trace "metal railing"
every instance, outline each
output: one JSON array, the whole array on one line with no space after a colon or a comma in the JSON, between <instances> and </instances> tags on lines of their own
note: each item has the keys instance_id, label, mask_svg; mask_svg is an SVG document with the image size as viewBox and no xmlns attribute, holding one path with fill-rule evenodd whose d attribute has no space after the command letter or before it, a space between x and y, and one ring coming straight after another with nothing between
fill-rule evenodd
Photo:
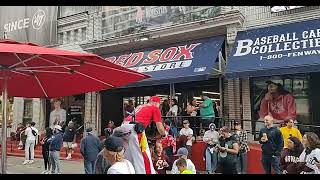
<instances>
[{"instance_id":1,"label":"metal railing","mask_svg":"<svg viewBox=\"0 0 320 180\"><path fill-rule=\"evenodd\" d=\"M260 129L265 126L263 121L259 121L248 119L239 119L220 117L215 117L217 125L217 129L221 128L223 126L228 126L231 130L235 130L235 123L236 121L240 121L244 130L245 130L254 137L254 141L258 139ZM183 127L182 121L185 120L194 121L195 119L199 122L200 126L192 127L190 125L190 128L195 129L199 129L199 130L203 129L207 129L210 127L204 127L202 124L201 116L162 116L163 121L164 120L168 119L172 122L174 121L176 122L175 127L178 129L184 128ZM306 124L298 123L294 125L300 130L300 131L303 135L306 132L314 132L320 136L320 125L318 125ZM278 123L274 123L274 125L279 127L282 125Z\"/></svg>"}]
</instances>

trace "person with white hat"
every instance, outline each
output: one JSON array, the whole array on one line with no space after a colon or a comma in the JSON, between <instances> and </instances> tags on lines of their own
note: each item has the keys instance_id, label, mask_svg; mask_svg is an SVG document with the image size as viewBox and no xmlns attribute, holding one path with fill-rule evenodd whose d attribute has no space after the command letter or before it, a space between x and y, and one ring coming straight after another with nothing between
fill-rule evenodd
<instances>
[{"instance_id":1,"label":"person with white hat","mask_svg":"<svg viewBox=\"0 0 320 180\"><path fill-rule=\"evenodd\" d=\"M55 125L54 128L54 135L50 138L49 143L50 143L49 150L49 157L51 164L51 174L61 174L60 163L60 151L62 146L63 140L63 131L61 126L59 125Z\"/></svg>"}]
</instances>

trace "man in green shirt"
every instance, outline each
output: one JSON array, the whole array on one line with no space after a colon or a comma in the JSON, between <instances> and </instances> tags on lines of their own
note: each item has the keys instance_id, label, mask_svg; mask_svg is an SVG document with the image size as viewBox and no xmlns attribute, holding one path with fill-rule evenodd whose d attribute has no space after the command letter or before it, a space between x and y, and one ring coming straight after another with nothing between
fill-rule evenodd
<instances>
[{"instance_id":1,"label":"man in green shirt","mask_svg":"<svg viewBox=\"0 0 320 180\"><path fill-rule=\"evenodd\" d=\"M204 129L209 129L209 124L214 123L215 115L214 109L213 107L213 103L216 103L208 97L204 95L202 95L200 96L203 101L202 104L199 105L200 109L200 115L202 119L202 127L206 128Z\"/></svg>"}]
</instances>

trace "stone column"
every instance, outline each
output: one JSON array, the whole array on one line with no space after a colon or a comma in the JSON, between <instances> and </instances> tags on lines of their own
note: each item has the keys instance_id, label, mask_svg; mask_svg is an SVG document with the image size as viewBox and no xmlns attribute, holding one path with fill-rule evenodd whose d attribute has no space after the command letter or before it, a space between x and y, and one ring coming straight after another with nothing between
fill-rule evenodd
<instances>
[{"instance_id":1,"label":"stone column","mask_svg":"<svg viewBox=\"0 0 320 180\"><path fill-rule=\"evenodd\" d=\"M14 102L13 118L13 125L15 125L15 127L18 123L22 123L23 119L24 103L24 98L18 97L14 97L14 101L13 104Z\"/></svg>"},{"instance_id":2,"label":"stone column","mask_svg":"<svg viewBox=\"0 0 320 180\"><path fill-rule=\"evenodd\" d=\"M68 42L67 41L68 37L67 36L67 32L65 32L67 31L63 32L63 38L62 36L63 40L63 44L67 44Z\"/></svg>"},{"instance_id":3,"label":"stone column","mask_svg":"<svg viewBox=\"0 0 320 180\"><path fill-rule=\"evenodd\" d=\"M90 127L92 128L94 133L97 135L97 121L96 112L97 96L95 92L91 92L93 93L86 93L85 96L85 109L84 126L84 130L86 130L86 128Z\"/></svg>"},{"instance_id":4,"label":"stone column","mask_svg":"<svg viewBox=\"0 0 320 180\"><path fill-rule=\"evenodd\" d=\"M40 120L41 108L40 110L41 106L41 103L39 98L33 98L32 102L33 106L32 108L33 112L32 117L32 121L36 123L35 127L40 131L41 131L41 126L42 122L41 121L43 120Z\"/></svg>"}]
</instances>

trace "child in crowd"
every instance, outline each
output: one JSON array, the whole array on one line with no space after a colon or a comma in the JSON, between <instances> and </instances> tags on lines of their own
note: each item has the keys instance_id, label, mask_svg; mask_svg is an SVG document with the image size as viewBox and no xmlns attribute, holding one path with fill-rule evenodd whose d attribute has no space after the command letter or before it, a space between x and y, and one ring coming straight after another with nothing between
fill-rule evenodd
<instances>
[{"instance_id":1,"label":"child in crowd","mask_svg":"<svg viewBox=\"0 0 320 180\"><path fill-rule=\"evenodd\" d=\"M186 166L188 170L192 171L193 174L196 174L196 171L195 166L191 160L187 158L188 156L188 150L185 148L183 147L179 149L178 150L176 155L179 157L180 160L181 158L185 159L186 163ZM176 163L178 162L178 159L174 161L171 172L173 174L179 174L179 170Z\"/></svg>"},{"instance_id":2,"label":"child in crowd","mask_svg":"<svg viewBox=\"0 0 320 180\"><path fill-rule=\"evenodd\" d=\"M192 171L187 169L187 162L184 158L180 158L176 163L177 166L180 173L181 174L194 174Z\"/></svg>"},{"instance_id":3,"label":"child in crowd","mask_svg":"<svg viewBox=\"0 0 320 180\"><path fill-rule=\"evenodd\" d=\"M183 122L183 126L184 126L180 131L180 136L185 136L187 140L185 146L187 148L188 152L188 157L190 160L191 156L192 148L193 134L193 130L189 127L190 125L188 120L184 120Z\"/></svg>"},{"instance_id":4,"label":"child in crowd","mask_svg":"<svg viewBox=\"0 0 320 180\"><path fill-rule=\"evenodd\" d=\"M166 174L166 171L169 170L170 164L168 156L167 156L163 150L162 145L160 141L157 141L154 148L153 156L152 158L154 167L158 174Z\"/></svg>"}]
</instances>

